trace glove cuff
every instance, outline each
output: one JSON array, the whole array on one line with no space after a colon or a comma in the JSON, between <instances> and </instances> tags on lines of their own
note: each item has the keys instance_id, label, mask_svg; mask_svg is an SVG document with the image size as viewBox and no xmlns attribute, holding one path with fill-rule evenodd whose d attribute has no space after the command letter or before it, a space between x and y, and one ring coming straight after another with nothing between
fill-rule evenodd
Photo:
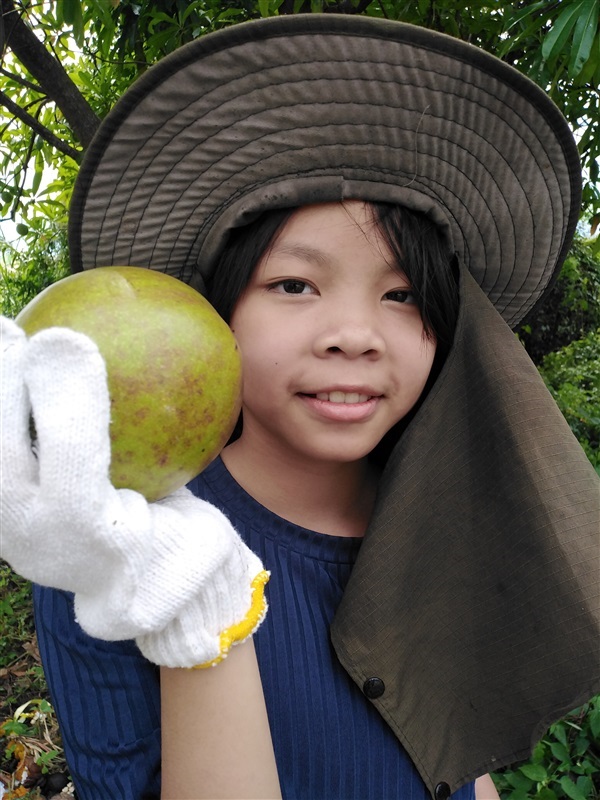
<instances>
[{"instance_id":1,"label":"glove cuff","mask_svg":"<svg viewBox=\"0 0 600 800\"><path fill-rule=\"evenodd\" d=\"M240 584L233 582L232 576L220 572L217 578L223 592L216 588L217 596L224 593L231 604L227 614L222 609L216 613L216 619L211 622L215 609L212 604L207 605L198 598L181 611L179 615L162 630L136 637L136 642L141 652L148 660L165 666L198 669L214 666L224 659L232 647L250 637L259 627L266 614L268 607L265 595L265 586L270 576L256 557L252 555L248 571L244 590ZM223 630L217 621L220 618L226 626ZM241 591L241 595L236 589L236 585Z\"/></svg>"},{"instance_id":2,"label":"glove cuff","mask_svg":"<svg viewBox=\"0 0 600 800\"><path fill-rule=\"evenodd\" d=\"M215 666L225 658L233 646L246 640L258 629L266 614L268 606L265 596L265 586L270 577L270 573L263 569L254 579L251 584L251 606L243 619L222 631L219 637L219 654L210 661L195 666L190 669L202 669Z\"/></svg>"}]
</instances>

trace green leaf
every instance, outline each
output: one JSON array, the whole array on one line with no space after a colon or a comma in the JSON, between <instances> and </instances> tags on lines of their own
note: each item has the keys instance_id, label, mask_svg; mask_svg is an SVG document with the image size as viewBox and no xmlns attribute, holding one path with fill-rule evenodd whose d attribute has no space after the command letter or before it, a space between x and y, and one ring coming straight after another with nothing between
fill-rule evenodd
<instances>
[{"instance_id":1,"label":"green leaf","mask_svg":"<svg viewBox=\"0 0 600 800\"><path fill-rule=\"evenodd\" d=\"M597 775L597 770L591 765L591 770L588 775L585 775L578 778L576 783L577 787L582 793L585 797L589 797L593 796L594 788L593 780L589 775Z\"/></svg>"},{"instance_id":2,"label":"green leaf","mask_svg":"<svg viewBox=\"0 0 600 800\"><path fill-rule=\"evenodd\" d=\"M24 736L28 734L29 730L26 724L18 721L9 719L5 721L2 725L2 731L4 734L8 734L16 736Z\"/></svg>"},{"instance_id":3,"label":"green leaf","mask_svg":"<svg viewBox=\"0 0 600 800\"><path fill-rule=\"evenodd\" d=\"M520 766L519 769L526 777L534 781L539 782L547 780L548 775L545 767L540 764L534 764L528 763Z\"/></svg>"},{"instance_id":4,"label":"green leaf","mask_svg":"<svg viewBox=\"0 0 600 800\"><path fill-rule=\"evenodd\" d=\"M72 26L73 33L73 37L78 45L81 46L83 42L83 17L82 13L81 0L62 0L62 12L65 23Z\"/></svg>"},{"instance_id":5,"label":"green leaf","mask_svg":"<svg viewBox=\"0 0 600 800\"><path fill-rule=\"evenodd\" d=\"M43 175L43 171L36 169L32 181L32 192L34 195L38 192L41 182Z\"/></svg>"},{"instance_id":6,"label":"green leaf","mask_svg":"<svg viewBox=\"0 0 600 800\"><path fill-rule=\"evenodd\" d=\"M195 3L192 2L186 7L180 17L180 24L183 25L191 14L196 13L198 10Z\"/></svg>"},{"instance_id":7,"label":"green leaf","mask_svg":"<svg viewBox=\"0 0 600 800\"><path fill-rule=\"evenodd\" d=\"M539 2L526 4L511 17L505 29L507 33L517 24L527 17L536 15L538 11L544 8L547 4L547 0L539 0ZM539 24L543 24L541 21Z\"/></svg>"},{"instance_id":8,"label":"green leaf","mask_svg":"<svg viewBox=\"0 0 600 800\"><path fill-rule=\"evenodd\" d=\"M566 746L561 742L551 742L550 747L552 754L556 760L562 763L570 760L569 752Z\"/></svg>"},{"instance_id":9,"label":"green leaf","mask_svg":"<svg viewBox=\"0 0 600 800\"><path fill-rule=\"evenodd\" d=\"M52 763L55 758L60 755L61 751L57 749L53 749L46 752L40 753L36 758L36 763L42 767L42 773L47 774L49 770L48 765Z\"/></svg>"},{"instance_id":10,"label":"green leaf","mask_svg":"<svg viewBox=\"0 0 600 800\"><path fill-rule=\"evenodd\" d=\"M535 796L535 800L557 800L557 795L553 790L548 787L542 787Z\"/></svg>"},{"instance_id":11,"label":"green leaf","mask_svg":"<svg viewBox=\"0 0 600 800\"><path fill-rule=\"evenodd\" d=\"M534 784L533 780L527 777L521 769L506 775L508 782L517 790L528 792L529 790L533 788Z\"/></svg>"},{"instance_id":12,"label":"green leaf","mask_svg":"<svg viewBox=\"0 0 600 800\"><path fill-rule=\"evenodd\" d=\"M590 742L588 738L584 733L580 733L577 737L572 748L577 756L582 756L588 752L590 746Z\"/></svg>"},{"instance_id":13,"label":"green leaf","mask_svg":"<svg viewBox=\"0 0 600 800\"><path fill-rule=\"evenodd\" d=\"M13 614L13 610L12 606L7 598L0 598L0 614L7 617Z\"/></svg>"},{"instance_id":14,"label":"green leaf","mask_svg":"<svg viewBox=\"0 0 600 800\"><path fill-rule=\"evenodd\" d=\"M269 17L269 0L259 0L258 4L261 17Z\"/></svg>"},{"instance_id":15,"label":"green leaf","mask_svg":"<svg viewBox=\"0 0 600 800\"><path fill-rule=\"evenodd\" d=\"M177 27L173 17L163 12L156 12L152 17L148 25L148 29L152 35L160 23L164 23L173 29Z\"/></svg>"},{"instance_id":16,"label":"green leaf","mask_svg":"<svg viewBox=\"0 0 600 800\"><path fill-rule=\"evenodd\" d=\"M588 718L591 731L594 737L600 739L600 704L589 713ZM592 218L592 223L595 223L595 229L600 223L600 213L594 218ZM592 235L594 234L595 230L592 230Z\"/></svg>"},{"instance_id":17,"label":"green leaf","mask_svg":"<svg viewBox=\"0 0 600 800\"><path fill-rule=\"evenodd\" d=\"M583 4L575 26L568 71L571 77L576 77L581 72L591 53L594 40L598 34L598 21L599 9L598 0L586 0Z\"/></svg>"},{"instance_id":18,"label":"green leaf","mask_svg":"<svg viewBox=\"0 0 600 800\"><path fill-rule=\"evenodd\" d=\"M542 56L546 61L550 61L558 55L563 48L577 21L582 6L587 0L581 0L572 4L561 13L550 31L545 38L542 47Z\"/></svg>"},{"instance_id":19,"label":"green leaf","mask_svg":"<svg viewBox=\"0 0 600 800\"><path fill-rule=\"evenodd\" d=\"M537 764L542 763L546 758L547 747L544 742L539 741L535 746L532 752L531 761ZM531 332L530 326L523 325L520 330L525 330L528 326Z\"/></svg>"},{"instance_id":20,"label":"green leaf","mask_svg":"<svg viewBox=\"0 0 600 800\"><path fill-rule=\"evenodd\" d=\"M508 800L529 800L529 792L525 789L516 789L507 795Z\"/></svg>"},{"instance_id":21,"label":"green leaf","mask_svg":"<svg viewBox=\"0 0 600 800\"><path fill-rule=\"evenodd\" d=\"M562 776L559 782L561 787L567 796L573 800L588 800L588 799L577 786L572 780L569 776Z\"/></svg>"},{"instance_id":22,"label":"green leaf","mask_svg":"<svg viewBox=\"0 0 600 800\"><path fill-rule=\"evenodd\" d=\"M550 730L554 737L564 745L567 746L567 734L565 729L565 725L564 721L560 721L551 726Z\"/></svg>"}]
</instances>

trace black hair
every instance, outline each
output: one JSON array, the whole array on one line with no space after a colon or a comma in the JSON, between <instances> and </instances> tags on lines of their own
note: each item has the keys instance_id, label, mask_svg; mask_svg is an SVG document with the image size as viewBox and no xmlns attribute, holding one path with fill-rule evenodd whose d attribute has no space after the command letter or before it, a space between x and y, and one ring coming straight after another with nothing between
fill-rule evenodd
<instances>
[{"instance_id":1,"label":"black hair","mask_svg":"<svg viewBox=\"0 0 600 800\"><path fill-rule=\"evenodd\" d=\"M423 322L425 334L436 341L442 357L447 353L452 341L458 310L457 278L453 266L453 259L443 235L438 226L422 213L388 203L367 203L373 213L373 220L394 258L395 266L405 274L412 288ZM249 282L256 266L297 208L283 208L265 212L250 224L232 230L223 249L212 280L208 287L208 298L219 314L229 323L236 303Z\"/></svg>"},{"instance_id":2,"label":"black hair","mask_svg":"<svg viewBox=\"0 0 600 800\"><path fill-rule=\"evenodd\" d=\"M388 203L371 203L376 225L395 260L396 265L406 276L410 284L420 311L425 333L436 341L442 352L446 354L452 342L458 314L458 279L454 257L440 228L426 214Z\"/></svg>"},{"instance_id":3,"label":"black hair","mask_svg":"<svg viewBox=\"0 0 600 800\"><path fill-rule=\"evenodd\" d=\"M232 229L217 263L213 279L207 282L207 298L223 319L229 324L237 301L248 284L261 257L266 254L275 241L277 235L294 212L296 208L282 208L265 212L252 222L244 226Z\"/></svg>"},{"instance_id":4,"label":"black hair","mask_svg":"<svg viewBox=\"0 0 600 800\"><path fill-rule=\"evenodd\" d=\"M419 400L406 416L389 430L370 455L371 461L382 468L400 435L414 416L440 372L452 343L458 312L458 277L456 262L439 227L422 213L389 203L367 203L373 213L373 220L394 258L394 267L402 271L408 280L421 313L425 335L436 340L436 352L428 380ZM297 208L284 208L265 212L247 225L232 230L220 256L212 281L208 285L207 297L219 314L229 323L237 301L248 284L258 263L274 244L278 235ZM241 433L242 421L241 416L230 440L236 439Z\"/></svg>"}]
</instances>

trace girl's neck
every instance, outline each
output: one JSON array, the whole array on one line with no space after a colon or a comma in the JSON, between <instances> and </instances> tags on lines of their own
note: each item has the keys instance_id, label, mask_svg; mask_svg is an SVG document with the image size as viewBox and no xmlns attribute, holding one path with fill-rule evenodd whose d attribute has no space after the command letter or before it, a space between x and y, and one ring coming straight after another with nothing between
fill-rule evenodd
<instances>
[{"instance_id":1,"label":"girl's neck","mask_svg":"<svg viewBox=\"0 0 600 800\"><path fill-rule=\"evenodd\" d=\"M227 447L222 454L223 462L236 481L259 503L274 513L293 523L315 531L331 535L357 537L364 535L374 504L378 475L366 459L353 463L319 462L298 463L294 458L282 464L281 457L273 459L273 454L259 452L253 447L250 459L244 441L240 439Z\"/></svg>"}]
</instances>

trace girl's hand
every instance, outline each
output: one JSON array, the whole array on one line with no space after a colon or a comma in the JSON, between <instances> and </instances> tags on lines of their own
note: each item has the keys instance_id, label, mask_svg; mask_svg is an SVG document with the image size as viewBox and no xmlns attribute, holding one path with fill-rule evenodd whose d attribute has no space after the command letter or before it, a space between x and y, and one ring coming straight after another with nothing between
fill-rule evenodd
<instances>
[{"instance_id":1,"label":"girl's hand","mask_svg":"<svg viewBox=\"0 0 600 800\"><path fill-rule=\"evenodd\" d=\"M268 576L258 558L245 546L222 512L183 489L152 505L136 492L114 489L109 480L110 450L109 430L110 406L104 361L90 338L63 328L45 329L28 340L22 330L12 321L0 317L1 357L1 459L2 481L0 501L1 524L0 553L18 573L37 583L74 592L77 620L88 634L108 641L135 638L144 655L156 663L168 666L208 665L220 660L234 643L244 640L258 627L267 609L263 590ZM30 421L34 422L37 441L32 448Z\"/></svg>"}]
</instances>

